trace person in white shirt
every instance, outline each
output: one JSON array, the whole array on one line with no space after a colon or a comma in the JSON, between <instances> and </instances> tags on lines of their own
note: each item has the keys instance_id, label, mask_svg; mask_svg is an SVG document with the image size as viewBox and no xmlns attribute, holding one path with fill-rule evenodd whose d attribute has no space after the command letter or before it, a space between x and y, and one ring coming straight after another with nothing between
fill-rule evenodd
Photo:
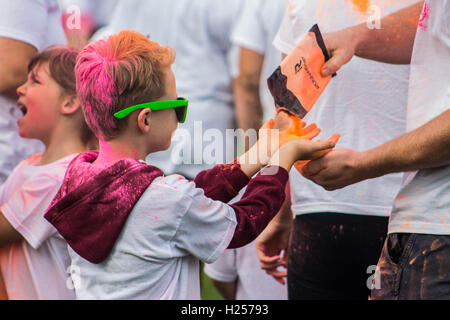
<instances>
[{"instance_id":1,"label":"person in white shirt","mask_svg":"<svg viewBox=\"0 0 450 320\"><path fill-rule=\"evenodd\" d=\"M44 219L44 214L61 185L68 165L78 153L82 152L89 141L90 131L85 123L79 102L76 95L74 66L78 52L72 49L62 48L50 48L35 56L30 64L30 70L27 82L18 88L18 109L24 114L18 121L19 135L24 138L41 140L46 147L42 154L37 154L20 163L0 188L0 266L8 298L16 300L55 299L74 299L75 295L70 279L69 271L70 259L66 243L53 226Z\"/></svg>"},{"instance_id":2,"label":"person in white shirt","mask_svg":"<svg viewBox=\"0 0 450 320\"><path fill-rule=\"evenodd\" d=\"M295 217L294 221L287 214L288 223L278 223L278 233L260 237L256 243L262 263L280 281L287 273L273 270L274 264L286 264L284 260L265 263L270 248L283 249L280 244L287 244L290 232L292 236L287 253L289 258L287 276L289 299L367 299L370 289L366 283L371 274L366 271L376 264L386 235L389 214L395 195L401 187L401 174L394 174L367 181L339 190L330 192L306 179L296 170L291 170L290 177L292 212ZM399 136L405 132L405 125L409 70L408 66L384 64L356 57L340 71L330 83L304 120L318 124L325 136L333 131L341 134L339 146L364 151ZM316 22L324 35L354 25L367 22L370 12L369 7L356 6L353 2L334 2L291 0L283 22L274 41L275 46L285 55L289 54ZM408 5L408 1L396 2L380 0L369 2L379 7L382 16Z\"/></svg>"},{"instance_id":3,"label":"person in white shirt","mask_svg":"<svg viewBox=\"0 0 450 320\"><path fill-rule=\"evenodd\" d=\"M63 26L70 45L76 48L83 48L89 41L91 37L96 31L109 23L113 12L118 0L97 0L93 1L85 0L59 0L63 14Z\"/></svg>"},{"instance_id":4,"label":"person in white shirt","mask_svg":"<svg viewBox=\"0 0 450 320\"><path fill-rule=\"evenodd\" d=\"M389 222L389 234L378 262L378 271L373 279L372 299L450 299L450 228L449 221L450 196L450 143L450 65L448 61L450 54L450 2L441 0L420 2L381 20L383 29L372 30L360 25L325 36L325 42L333 57L323 68L323 75L331 74L341 67L355 55L366 58L391 63L410 63L411 67L407 119L407 133L372 149L362 152L357 152L339 149L318 161L312 162L305 168L305 175L328 190L334 190L357 182L395 172L406 172L403 186L395 200Z\"/></svg>"},{"instance_id":5,"label":"person in white shirt","mask_svg":"<svg viewBox=\"0 0 450 320\"><path fill-rule=\"evenodd\" d=\"M272 43L278 31L288 4L288 0L277 1L259 0L247 0L244 4L240 15L231 35L232 44L239 48L238 74L235 81L234 88L236 116L238 127L245 130L252 129L258 130L266 121L275 115L274 101L268 88L267 79L280 64L281 54Z\"/></svg>"},{"instance_id":6,"label":"person in white shirt","mask_svg":"<svg viewBox=\"0 0 450 320\"><path fill-rule=\"evenodd\" d=\"M64 32L61 25L61 12L58 6L57 0L0 0L0 71L2 75L0 82L0 183L5 181L16 165L36 152L43 152L42 142L22 139L18 134L16 122L20 115L16 106L16 89L26 80L27 72L27 67L32 57L38 52L51 45L62 44L66 43Z\"/></svg>"},{"instance_id":7,"label":"person in white shirt","mask_svg":"<svg viewBox=\"0 0 450 320\"><path fill-rule=\"evenodd\" d=\"M232 43L240 49L239 74L234 83L235 107L238 128L245 130L251 129L258 130L264 122L275 116L275 106L267 85L267 79L278 66L280 62L281 55L272 42L278 30L288 4L287 0L272 1L268 0L246 0L244 4L240 15L231 35ZM286 287L276 282L259 267L259 262L253 242L246 246L238 249L227 249L215 263L205 265L204 270L220 293L228 300L287 300L287 292Z\"/></svg>"},{"instance_id":8,"label":"person in white shirt","mask_svg":"<svg viewBox=\"0 0 450 320\"><path fill-rule=\"evenodd\" d=\"M190 114L186 121L175 134L172 146L169 150L151 155L148 160L156 164L166 173L179 173L192 179L200 171L222 162L231 161L234 155L234 141L224 145L222 154L211 158L204 156L203 152L208 143L203 140L203 134L210 129L225 136L227 129L234 129L235 113L234 115L232 84L232 62L236 57L236 51L231 45L230 34L243 2L239 0L224 1L214 0L131 0L119 2L109 24L100 30L93 37L93 41L109 35L127 29L138 31L158 43L172 47L178 53L173 68L177 81L179 94L184 97L188 97L190 101Z\"/></svg>"}]
</instances>

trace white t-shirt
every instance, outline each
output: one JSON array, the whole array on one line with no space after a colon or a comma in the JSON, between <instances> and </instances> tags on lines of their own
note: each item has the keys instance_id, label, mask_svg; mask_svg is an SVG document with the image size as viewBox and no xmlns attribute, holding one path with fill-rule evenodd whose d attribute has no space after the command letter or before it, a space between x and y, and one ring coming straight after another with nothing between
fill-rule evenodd
<instances>
[{"instance_id":1,"label":"white t-shirt","mask_svg":"<svg viewBox=\"0 0 450 320\"><path fill-rule=\"evenodd\" d=\"M70 259L67 248L67 244L52 225L45 220L44 213L61 186L67 167L75 155L69 156L47 165L38 166L40 155L35 155L19 164L7 180L0 188L0 210L8 221L25 239L0 248L0 265L9 299L20 300L75 299L75 292L66 285L69 275L67 271L70 264Z\"/></svg>"},{"instance_id":2,"label":"white t-shirt","mask_svg":"<svg viewBox=\"0 0 450 320\"><path fill-rule=\"evenodd\" d=\"M281 61L281 54L272 44L282 21L285 12L288 5L288 0L245 0L241 14L232 33L232 43L237 46L247 48L265 56L261 74L260 87L260 95L264 113L264 122L274 117L275 113L274 99L271 95L266 81L279 65Z\"/></svg>"},{"instance_id":3,"label":"white t-shirt","mask_svg":"<svg viewBox=\"0 0 450 320\"><path fill-rule=\"evenodd\" d=\"M406 111L409 73L409 66L384 64L355 57L347 65L343 66L332 80L312 109L304 119L308 123L316 123L322 130L319 139L326 139L336 132L342 135L336 148L348 148L361 151L371 149L405 133ZM339 190L329 192L303 177L297 170L293 169L290 174L292 203L292 209L295 215L319 212L333 212L379 216L388 216L391 210L394 198L401 186L401 174L393 174L355 184ZM284 53L288 54L316 22L324 34L365 22L367 17L357 10L350 1L345 2L302 0L290 0L289 9L273 44ZM383 16L411 4L415 0L393 2L388 0L370 1L379 5Z\"/></svg>"},{"instance_id":4,"label":"white t-shirt","mask_svg":"<svg viewBox=\"0 0 450 320\"><path fill-rule=\"evenodd\" d=\"M175 300L190 299L200 299L199 259L209 264L216 260L228 246L232 238L237 223L234 211L231 207L221 202L211 200L205 196L202 189L195 188L195 184L177 175L156 178L136 204L129 216L119 237L107 259L99 264L93 264L82 258L71 249L69 250L72 261L72 278L76 288L77 299L126 299L148 300L167 299Z\"/></svg>"},{"instance_id":5,"label":"white t-shirt","mask_svg":"<svg viewBox=\"0 0 450 320\"><path fill-rule=\"evenodd\" d=\"M27 43L35 47L39 51L53 44L65 44L66 40L64 34L61 24L61 13L56 0L0 0L0 36L17 40ZM22 116L20 111L16 105L16 101L0 93L0 183L5 181L18 162L25 159L34 154L43 150L42 142L22 139L18 134L17 121Z\"/></svg>"},{"instance_id":6,"label":"white t-shirt","mask_svg":"<svg viewBox=\"0 0 450 320\"><path fill-rule=\"evenodd\" d=\"M411 131L421 126L450 108L450 2L443 0L425 1L424 8L415 40L411 66L411 72L407 118L407 130ZM396 198L389 225L389 233L402 232L428 234L450 234L450 165L438 168L430 169L405 174L405 185Z\"/></svg>"},{"instance_id":7,"label":"white t-shirt","mask_svg":"<svg viewBox=\"0 0 450 320\"><path fill-rule=\"evenodd\" d=\"M228 249L221 255L217 261L204 267L204 272L210 277L215 280L223 282L233 282L237 280L236 296L236 300L287 300L287 287L276 282L272 276L268 275L265 271L260 268L254 241L246 246L238 249Z\"/></svg>"},{"instance_id":8,"label":"white t-shirt","mask_svg":"<svg viewBox=\"0 0 450 320\"><path fill-rule=\"evenodd\" d=\"M128 0L119 2L109 24L93 36L94 40L128 28L137 31L162 45L167 45L176 50L177 55L173 70L176 77L178 94L189 99L189 108L186 123L180 125L173 139L172 147L167 151L153 154L148 158L148 162L160 168L166 173L179 173L189 177L194 177L200 171L233 159L233 145L224 146L223 156L218 156L218 161L210 163L203 155L203 151L209 142L202 143L206 131L211 129L225 136L225 129L234 129L234 121L231 60L237 58L231 45L230 36L231 30L243 1L239 0L224 1L216 0L145 0ZM183 132L190 132L190 138L185 142ZM182 164L184 155L191 160L188 164ZM195 128L194 121L201 121ZM182 150L187 152L177 152Z\"/></svg>"},{"instance_id":9,"label":"white t-shirt","mask_svg":"<svg viewBox=\"0 0 450 320\"><path fill-rule=\"evenodd\" d=\"M89 14L95 21L96 27L105 25L109 22L115 7L119 0L94 0L96 1L88 0L59 0L62 8L63 12L70 12L73 6L77 7L83 12Z\"/></svg>"}]
</instances>

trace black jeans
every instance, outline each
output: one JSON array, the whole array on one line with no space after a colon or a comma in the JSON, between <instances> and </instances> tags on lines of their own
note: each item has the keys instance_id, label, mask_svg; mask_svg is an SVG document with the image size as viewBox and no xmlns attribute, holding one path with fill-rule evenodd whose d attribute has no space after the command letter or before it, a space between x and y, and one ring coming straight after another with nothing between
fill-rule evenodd
<instances>
[{"instance_id":1,"label":"black jeans","mask_svg":"<svg viewBox=\"0 0 450 320\"><path fill-rule=\"evenodd\" d=\"M313 213L315 214L300 215L295 218L288 251L288 298L292 300L357 299L367 300L370 294L371 279L374 275L377 262L379 258L387 232L388 217L380 217L333 213Z\"/></svg>"},{"instance_id":2,"label":"black jeans","mask_svg":"<svg viewBox=\"0 0 450 320\"><path fill-rule=\"evenodd\" d=\"M440 235L408 234L399 234L390 234L386 240L378 265L379 271L378 286L376 282L377 277L374 278L373 289L370 297L375 300L435 300L439 299L450 300L450 236Z\"/></svg>"}]
</instances>

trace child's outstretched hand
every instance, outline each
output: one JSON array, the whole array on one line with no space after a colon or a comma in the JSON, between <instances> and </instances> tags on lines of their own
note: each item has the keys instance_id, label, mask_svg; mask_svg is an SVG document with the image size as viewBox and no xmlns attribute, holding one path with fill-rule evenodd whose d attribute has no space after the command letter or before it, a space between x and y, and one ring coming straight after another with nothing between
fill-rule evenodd
<instances>
[{"instance_id":1,"label":"child's outstretched hand","mask_svg":"<svg viewBox=\"0 0 450 320\"><path fill-rule=\"evenodd\" d=\"M284 111L279 110L275 118L268 120L259 131L259 137L258 142L254 145L244 154L238 158L238 162L241 166L241 168L250 178L271 160L272 165L279 165L291 168L295 161L300 169L308 160L316 159L321 157L332 150L339 139L339 135L335 135L326 141L310 141L314 138L321 132L315 123L308 126L300 119ZM283 148L283 151L278 149ZM289 161L294 161L290 164Z\"/></svg>"},{"instance_id":2,"label":"child's outstretched hand","mask_svg":"<svg viewBox=\"0 0 450 320\"><path fill-rule=\"evenodd\" d=\"M275 119L271 119L265 123L263 127L259 131L258 147L259 151L259 155L262 163L267 163L272 156L280 147L293 140L300 139L310 140L316 137L320 132L320 130L315 123L308 126L307 127L305 122L298 118L283 111L278 111Z\"/></svg>"},{"instance_id":3,"label":"child's outstretched hand","mask_svg":"<svg viewBox=\"0 0 450 320\"><path fill-rule=\"evenodd\" d=\"M326 149L328 150L319 151L316 153L314 159L304 160L300 160L296 162L295 163L294 165L297 170L301 173L303 174L303 172L302 170L305 165L311 161L309 160L314 160L322 157L332 151L332 149ZM335 146L336 145L340 138L340 136L339 134L335 134L327 140L333 142ZM319 141L321 140L316 140Z\"/></svg>"},{"instance_id":4,"label":"child's outstretched hand","mask_svg":"<svg viewBox=\"0 0 450 320\"><path fill-rule=\"evenodd\" d=\"M279 149L272 157L269 162L269 165L274 165L282 167L289 171L294 164L296 162L300 160L312 160L317 159L321 157L325 154L329 152L335 147L338 137L336 135L325 141L315 141L303 139L298 139L292 140L288 142Z\"/></svg>"}]
</instances>

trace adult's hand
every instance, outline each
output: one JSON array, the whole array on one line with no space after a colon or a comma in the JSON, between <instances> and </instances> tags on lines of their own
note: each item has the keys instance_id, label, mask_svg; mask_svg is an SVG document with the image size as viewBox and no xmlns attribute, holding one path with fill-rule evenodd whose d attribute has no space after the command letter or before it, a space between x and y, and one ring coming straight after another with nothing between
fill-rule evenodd
<instances>
[{"instance_id":1,"label":"adult's hand","mask_svg":"<svg viewBox=\"0 0 450 320\"><path fill-rule=\"evenodd\" d=\"M323 66L321 71L323 76L326 77L335 73L344 65L350 61L355 54L356 48L358 41L358 35L359 29L348 28L337 32L323 35L324 41L328 51L330 55L330 59Z\"/></svg>"},{"instance_id":2,"label":"adult's hand","mask_svg":"<svg viewBox=\"0 0 450 320\"><path fill-rule=\"evenodd\" d=\"M270 225L260 234L260 235L256 240L255 244L261 268L266 271L266 273L270 275L278 282L284 285L287 272L285 271L278 270L279 267L287 268L287 252L291 227L278 225Z\"/></svg>"},{"instance_id":3,"label":"adult's hand","mask_svg":"<svg viewBox=\"0 0 450 320\"><path fill-rule=\"evenodd\" d=\"M266 273L274 277L276 281L284 285L287 272L277 269L280 267L287 267L288 250L289 238L293 223L293 216L291 210L290 191L289 184L286 189L286 199L280 211L269 224L266 228L258 237L255 242L256 249L261 268L266 271Z\"/></svg>"},{"instance_id":4,"label":"adult's hand","mask_svg":"<svg viewBox=\"0 0 450 320\"><path fill-rule=\"evenodd\" d=\"M414 42L420 15L424 1L419 1L412 5L383 18L380 22L383 28L377 29L369 29L365 23L329 34L324 34L324 41L331 57L329 61L325 63L322 69L322 76L329 76L337 71L345 64L349 62L354 55L364 58L387 63L398 64L410 64Z\"/></svg>"},{"instance_id":5,"label":"adult's hand","mask_svg":"<svg viewBox=\"0 0 450 320\"><path fill-rule=\"evenodd\" d=\"M321 158L311 161L302 168L301 172L303 176L330 191L342 188L369 178L362 163L363 158L360 152L349 149L335 149L330 152Z\"/></svg>"}]
</instances>

